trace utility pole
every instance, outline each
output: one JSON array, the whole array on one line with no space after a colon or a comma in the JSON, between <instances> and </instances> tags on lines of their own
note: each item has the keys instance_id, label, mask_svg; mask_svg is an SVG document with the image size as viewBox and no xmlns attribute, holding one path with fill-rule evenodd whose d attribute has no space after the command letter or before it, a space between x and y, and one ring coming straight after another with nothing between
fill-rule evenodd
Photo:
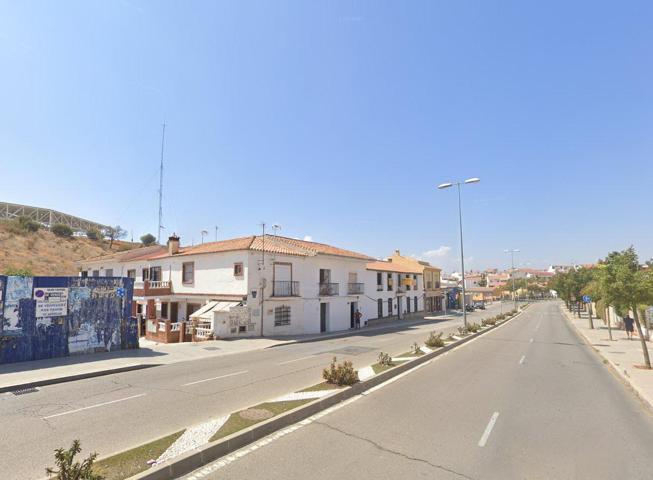
<instances>
[{"instance_id":1,"label":"utility pole","mask_svg":"<svg viewBox=\"0 0 653 480\"><path fill-rule=\"evenodd\" d=\"M216 226L215 227L215 240L217 243L218 239L218 228L220 227Z\"/></svg>"},{"instance_id":2,"label":"utility pole","mask_svg":"<svg viewBox=\"0 0 653 480\"><path fill-rule=\"evenodd\" d=\"M514 253L517 253L521 251L518 249L513 249L509 250L507 249L503 251L506 253L510 253L511 255L511 274L512 286L513 306L514 310L517 310L516 298L515 281L514 272L515 274L514 263Z\"/></svg>"},{"instance_id":3,"label":"utility pole","mask_svg":"<svg viewBox=\"0 0 653 480\"><path fill-rule=\"evenodd\" d=\"M265 231L266 223L262 221L261 225L262 229L262 263L260 271L261 299L260 297L261 313L261 321L260 334L262 338L264 335L263 325L264 323L264 300L266 279L264 274L265 270Z\"/></svg>"},{"instance_id":4,"label":"utility pole","mask_svg":"<svg viewBox=\"0 0 653 480\"><path fill-rule=\"evenodd\" d=\"M162 223L162 202L163 180L163 172L164 150L165 130L166 126L165 121L162 126L161 156L160 161L160 169L159 196L158 226L157 243L161 244L161 232L163 228Z\"/></svg>"}]
</instances>

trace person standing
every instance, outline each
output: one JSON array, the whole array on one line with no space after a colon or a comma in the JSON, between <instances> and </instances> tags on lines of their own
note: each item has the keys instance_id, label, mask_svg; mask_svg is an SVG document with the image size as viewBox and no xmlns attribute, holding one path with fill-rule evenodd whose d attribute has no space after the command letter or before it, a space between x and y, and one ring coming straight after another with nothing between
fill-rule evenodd
<instances>
[{"instance_id":1,"label":"person standing","mask_svg":"<svg viewBox=\"0 0 653 480\"><path fill-rule=\"evenodd\" d=\"M627 335L629 340L632 340L632 338L634 330L634 319L629 316L629 314L626 314L626 315L623 319L624 324Z\"/></svg>"},{"instance_id":2,"label":"person standing","mask_svg":"<svg viewBox=\"0 0 653 480\"><path fill-rule=\"evenodd\" d=\"M357 309L355 313L355 327L356 329L360 329L361 319L362 315L360 311L360 310Z\"/></svg>"}]
</instances>

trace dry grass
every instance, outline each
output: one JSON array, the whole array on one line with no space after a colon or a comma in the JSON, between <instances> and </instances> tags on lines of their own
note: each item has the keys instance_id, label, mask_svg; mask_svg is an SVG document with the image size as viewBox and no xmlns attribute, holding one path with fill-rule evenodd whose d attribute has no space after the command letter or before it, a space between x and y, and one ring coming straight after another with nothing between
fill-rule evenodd
<instances>
[{"instance_id":1,"label":"dry grass","mask_svg":"<svg viewBox=\"0 0 653 480\"><path fill-rule=\"evenodd\" d=\"M67 239L56 236L46 229L42 228L36 232L24 232L16 228L12 221L0 221L0 275L8 268L25 269L30 269L34 275L75 276L79 273L74 262L80 260L133 248L141 245L128 242L115 241L112 249L109 249L109 241L94 241L84 237L75 237Z\"/></svg>"}]
</instances>

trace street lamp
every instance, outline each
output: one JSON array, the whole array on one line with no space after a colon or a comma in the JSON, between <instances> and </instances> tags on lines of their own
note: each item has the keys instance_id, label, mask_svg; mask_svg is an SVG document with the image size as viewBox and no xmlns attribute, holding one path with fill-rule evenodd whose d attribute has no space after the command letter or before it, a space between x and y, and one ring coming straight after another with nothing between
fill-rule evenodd
<instances>
[{"instance_id":1,"label":"street lamp","mask_svg":"<svg viewBox=\"0 0 653 480\"><path fill-rule=\"evenodd\" d=\"M514 310L517 310L516 301L515 281L514 274L514 255L515 253L519 253L521 251L518 249L507 249L503 251L506 253L510 253L511 255L511 273L512 287L512 291Z\"/></svg>"},{"instance_id":2,"label":"street lamp","mask_svg":"<svg viewBox=\"0 0 653 480\"><path fill-rule=\"evenodd\" d=\"M461 266L462 274L462 304L464 328L467 328L466 302L465 295L466 291L465 286L465 273L464 260L463 237L462 217L461 198L461 185L466 184L478 183L481 179L474 177L463 181L464 182L451 182L438 185L437 189L445 189L453 186L457 186L458 192L459 227L460 235Z\"/></svg>"}]
</instances>

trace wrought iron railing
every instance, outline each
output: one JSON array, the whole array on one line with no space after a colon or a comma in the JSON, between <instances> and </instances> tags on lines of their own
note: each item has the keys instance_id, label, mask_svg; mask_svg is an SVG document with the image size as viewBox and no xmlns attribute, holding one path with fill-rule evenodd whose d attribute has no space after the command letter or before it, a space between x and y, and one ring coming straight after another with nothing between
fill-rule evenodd
<instances>
[{"instance_id":1,"label":"wrought iron railing","mask_svg":"<svg viewBox=\"0 0 653 480\"><path fill-rule=\"evenodd\" d=\"M273 281L273 289L272 296L277 297L282 297L299 296L299 281Z\"/></svg>"},{"instance_id":2,"label":"wrought iron railing","mask_svg":"<svg viewBox=\"0 0 653 480\"><path fill-rule=\"evenodd\" d=\"M335 296L339 295L339 283L319 283L319 296Z\"/></svg>"}]
</instances>

